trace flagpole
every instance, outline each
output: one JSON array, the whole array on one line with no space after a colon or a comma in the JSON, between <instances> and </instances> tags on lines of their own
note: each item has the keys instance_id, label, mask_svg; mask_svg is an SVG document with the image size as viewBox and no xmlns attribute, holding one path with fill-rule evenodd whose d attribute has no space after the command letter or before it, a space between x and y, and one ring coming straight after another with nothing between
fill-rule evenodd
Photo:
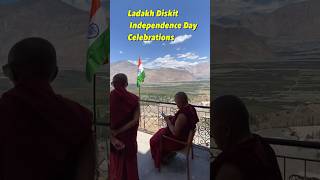
<instances>
[{"instance_id":1,"label":"flagpole","mask_svg":"<svg viewBox=\"0 0 320 180\"><path fill-rule=\"evenodd\" d=\"M139 95L138 93L139 97L139 107L140 111L139 116L139 126L140 128L141 116L141 91L140 90L141 84L139 84L139 91L138 89L139 93L138 91Z\"/></svg>"},{"instance_id":2,"label":"flagpole","mask_svg":"<svg viewBox=\"0 0 320 180\"><path fill-rule=\"evenodd\" d=\"M94 72L93 81L93 116L94 130L95 135L96 133L96 117L97 119L96 114L96 75Z\"/></svg>"},{"instance_id":3,"label":"flagpole","mask_svg":"<svg viewBox=\"0 0 320 180\"><path fill-rule=\"evenodd\" d=\"M140 86L139 84L139 97L141 100L141 95Z\"/></svg>"},{"instance_id":4,"label":"flagpole","mask_svg":"<svg viewBox=\"0 0 320 180\"><path fill-rule=\"evenodd\" d=\"M94 137L95 154L98 154L99 150L97 140L96 121L96 117L97 119L96 114L96 73L94 73L93 78L93 123L94 127L92 128L94 128L93 133L94 131L93 139ZM95 179L98 180L99 174L99 172L97 170L98 166L97 168L97 157L96 155L94 160L95 162Z\"/></svg>"}]
</instances>

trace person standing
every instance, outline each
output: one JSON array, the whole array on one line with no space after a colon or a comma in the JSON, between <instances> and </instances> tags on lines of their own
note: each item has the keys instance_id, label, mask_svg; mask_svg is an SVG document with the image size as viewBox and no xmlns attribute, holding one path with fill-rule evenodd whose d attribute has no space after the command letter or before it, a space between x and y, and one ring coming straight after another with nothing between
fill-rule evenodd
<instances>
[{"instance_id":1,"label":"person standing","mask_svg":"<svg viewBox=\"0 0 320 180\"><path fill-rule=\"evenodd\" d=\"M140 110L139 97L127 91L128 81L126 74L119 73L114 76L112 81L113 89L110 94L110 111L111 133L112 134L111 139L109 169L109 180L139 180L137 160L137 134L139 123L140 114Z\"/></svg>"}]
</instances>

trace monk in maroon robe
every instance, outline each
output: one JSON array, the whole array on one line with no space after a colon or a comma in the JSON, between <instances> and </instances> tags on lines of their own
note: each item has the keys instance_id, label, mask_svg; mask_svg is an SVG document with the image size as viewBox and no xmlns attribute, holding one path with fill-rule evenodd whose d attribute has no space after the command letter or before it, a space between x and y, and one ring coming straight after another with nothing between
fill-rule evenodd
<instances>
[{"instance_id":1,"label":"monk in maroon robe","mask_svg":"<svg viewBox=\"0 0 320 180\"><path fill-rule=\"evenodd\" d=\"M91 126L92 115L91 112L77 103L56 94L51 87L50 84L54 79L57 73L55 48L47 41L39 38L28 38L17 43L10 51L9 56L8 64L3 67L3 71L10 79L15 86L1 96L0 103L0 180L7 180L90 180L94 180L94 147Z\"/></svg>"},{"instance_id":2,"label":"monk in maroon robe","mask_svg":"<svg viewBox=\"0 0 320 180\"><path fill-rule=\"evenodd\" d=\"M188 99L187 95L183 92L178 92L175 96L175 101L177 105L179 110L175 114L174 116L165 116L164 118L167 123L167 127L162 129L158 130L158 132L153 135L150 141L151 154L156 168L160 168L161 162L165 161L168 157L172 155L171 153L177 150L179 150L185 147L183 144L180 144L170 140L163 138L163 135L165 135L178 140L186 142L190 131L196 129L196 124L199 120L196 111L194 107L188 103Z\"/></svg>"},{"instance_id":3,"label":"monk in maroon robe","mask_svg":"<svg viewBox=\"0 0 320 180\"><path fill-rule=\"evenodd\" d=\"M243 102L237 97L230 95L226 95L217 98L212 104L214 117L212 120L212 131L217 147L223 151L221 152L211 165L211 179L220 180L226 180L230 179L235 180L281 180L282 178L281 174L275 154L270 145L263 141L263 139L258 135L250 133L249 122L249 114Z\"/></svg>"},{"instance_id":4,"label":"monk in maroon robe","mask_svg":"<svg viewBox=\"0 0 320 180\"><path fill-rule=\"evenodd\" d=\"M123 74L116 74L113 78L112 84L114 87L110 94L110 118L112 135L111 138L111 142L109 168L109 180L138 180L139 178L138 174L137 159L137 132L139 124L140 111L139 98L135 95L127 91L126 88L128 85L127 75Z\"/></svg>"}]
</instances>

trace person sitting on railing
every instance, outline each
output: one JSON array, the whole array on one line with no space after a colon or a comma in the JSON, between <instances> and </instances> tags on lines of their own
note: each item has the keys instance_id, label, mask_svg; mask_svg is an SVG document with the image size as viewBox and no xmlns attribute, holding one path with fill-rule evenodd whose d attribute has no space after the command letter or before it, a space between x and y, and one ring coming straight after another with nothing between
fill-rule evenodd
<instances>
[{"instance_id":1,"label":"person sitting on railing","mask_svg":"<svg viewBox=\"0 0 320 180\"><path fill-rule=\"evenodd\" d=\"M281 180L282 178L281 174L274 151L269 144L265 143L259 135L253 134L250 132L249 123L249 114L245 105L238 97L231 95L227 95L216 98L212 104L213 112L213 118L211 122L212 131L217 147L223 151L218 156L211 164L211 179L220 180L273 180Z\"/></svg>"},{"instance_id":2,"label":"person sitting on railing","mask_svg":"<svg viewBox=\"0 0 320 180\"><path fill-rule=\"evenodd\" d=\"M55 48L50 42L41 38L27 38L15 44L9 52L8 60L8 64L3 67L3 72L13 82L14 87L3 94L0 100L0 179L3 180L67 180L93 180L95 169L95 157L94 142L92 130L92 114L89 110L77 103L56 94L50 84L55 78L58 72Z\"/></svg>"},{"instance_id":3,"label":"person sitting on railing","mask_svg":"<svg viewBox=\"0 0 320 180\"><path fill-rule=\"evenodd\" d=\"M111 133L111 147L109 159L110 159L109 168L109 180L138 180L139 178L138 174L137 159L137 132L139 124L140 110L139 98L135 95L127 91L126 88L128 85L128 80L126 74L118 73L113 78L112 84L114 88L110 94L110 111Z\"/></svg>"},{"instance_id":4,"label":"person sitting on railing","mask_svg":"<svg viewBox=\"0 0 320 180\"><path fill-rule=\"evenodd\" d=\"M169 136L169 137L186 142L190 131L196 129L196 124L199 120L196 111L194 107L188 103L188 98L185 92L178 92L175 96L175 102L179 110L175 114L174 116L165 116L164 118L167 124L167 128L162 128L155 133L150 140L151 154L156 168L160 168L161 162L166 163L168 159L175 155L174 151L179 150L185 147L185 145L174 142L163 138L163 135Z\"/></svg>"}]
</instances>

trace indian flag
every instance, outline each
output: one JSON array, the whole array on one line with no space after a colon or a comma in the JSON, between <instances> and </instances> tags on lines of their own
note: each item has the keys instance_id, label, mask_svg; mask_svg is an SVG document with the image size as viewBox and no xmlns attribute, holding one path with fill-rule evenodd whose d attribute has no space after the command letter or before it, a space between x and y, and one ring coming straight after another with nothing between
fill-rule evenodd
<instances>
[{"instance_id":1,"label":"indian flag","mask_svg":"<svg viewBox=\"0 0 320 180\"><path fill-rule=\"evenodd\" d=\"M88 81L91 81L95 73L99 67L106 63L107 63L107 59L109 55L109 49L110 33L109 28L107 23L106 8L108 7L103 7L100 0L92 0L90 15L90 21L88 31L89 49L88 47L87 53L86 76Z\"/></svg>"},{"instance_id":2,"label":"indian flag","mask_svg":"<svg viewBox=\"0 0 320 180\"><path fill-rule=\"evenodd\" d=\"M141 59L140 60L140 56L138 62L138 66L137 81L137 87L140 87L142 83L143 83L145 78L145 74Z\"/></svg>"}]
</instances>

